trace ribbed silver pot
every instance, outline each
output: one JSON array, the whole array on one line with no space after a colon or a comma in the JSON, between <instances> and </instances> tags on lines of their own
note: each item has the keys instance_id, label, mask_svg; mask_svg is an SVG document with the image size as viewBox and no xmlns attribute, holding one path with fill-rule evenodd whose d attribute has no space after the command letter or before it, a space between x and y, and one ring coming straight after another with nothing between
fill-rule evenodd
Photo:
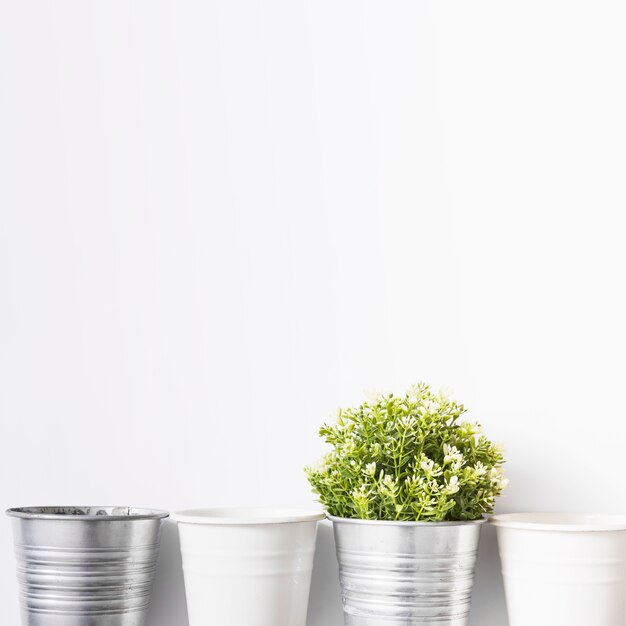
<instances>
[{"instance_id":1,"label":"ribbed silver pot","mask_svg":"<svg viewBox=\"0 0 626 626\"><path fill-rule=\"evenodd\" d=\"M337 518L331 516L335 537L346 626L467 626L468 622L476 559L481 527L485 520L462 522L402 522Z\"/></svg>"},{"instance_id":2,"label":"ribbed silver pot","mask_svg":"<svg viewBox=\"0 0 626 626\"><path fill-rule=\"evenodd\" d=\"M162 520L169 514L161 511L123 507L31 507L7 510L12 519L23 626L145 626L158 553Z\"/></svg>"}]
</instances>

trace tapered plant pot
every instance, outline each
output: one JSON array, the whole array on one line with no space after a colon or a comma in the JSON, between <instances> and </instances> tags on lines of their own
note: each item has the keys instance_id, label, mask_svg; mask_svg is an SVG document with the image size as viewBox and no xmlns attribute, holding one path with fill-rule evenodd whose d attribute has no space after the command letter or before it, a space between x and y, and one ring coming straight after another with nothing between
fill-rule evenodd
<instances>
[{"instance_id":1,"label":"tapered plant pot","mask_svg":"<svg viewBox=\"0 0 626 626\"><path fill-rule=\"evenodd\" d=\"M309 511L247 508L213 508L208 509L184 511L173 514L172 518L178 523L190 626L305 626L315 546L317 521L324 517L323 513Z\"/></svg>"},{"instance_id":2,"label":"tapered plant pot","mask_svg":"<svg viewBox=\"0 0 626 626\"><path fill-rule=\"evenodd\" d=\"M12 520L21 605L22 626L145 626L158 554L162 520L169 514L161 511L123 507L79 507L34 507L11 509L6 512Z\"/></svg>"},{"instance_id":3,"label":"tapered plant pot","mask_svg":"<svg viewBox=\"0 0 626 626\"><path fill-rule=\"evenodd\" d=\"M329 517L333 522L346 626L467 626L473 585L475 565L481 527L485 520L461 522L403 522L351 519Z\"/></svg>"},{"instance_id":4,"label":"tapered plant pot","mask_svg":"<svg viewBox=\"0 0 626 626\"><path fill-rule=\"evenodd\" d=\"M496 526L510 626L624 626L626 622L626 517L549 513L518 513L493 516L489 521Z\"/></svg>"}]
</instances>

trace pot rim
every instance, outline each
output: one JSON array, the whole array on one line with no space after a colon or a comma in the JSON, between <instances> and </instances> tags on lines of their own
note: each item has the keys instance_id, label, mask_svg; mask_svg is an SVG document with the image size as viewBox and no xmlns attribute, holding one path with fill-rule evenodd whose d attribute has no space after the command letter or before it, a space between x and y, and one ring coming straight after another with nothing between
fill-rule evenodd
<instances>
[{"instance_id":1,"label":"pot rim","mask_svg":"<svg viewBox=\"0 0 626 626\"><path fill-rule=\"evenodd\" d=\"M171 519L178 523L205 525L236 525L275 524L318 521L325 518L325 513L317 510L293 508L249 507L212 507L182 510L172 513Z\"/></svg>"},{"instance_id":2,"label":"pot rim","mask_svg":"<svg viewBox=\"0 0 626 626\"><path fill-rule=\"evenodd\" d=\"M109 506L31 506L29 507L19 507L7 509L6 514L11 517L23 519L55 520L60 521L97 521L102 522L119 521L160 520L168 517L169 513L163 510L131 507ZM97 511L97 513L81 513L80 511Z\"/></svg>"},{"instance_id":3,"label":"pot rim","mask_svg":"<svg viewBox=\"0 0 626 626\"><path fill-rule=\"evenodd\" d=\"M356 518L346 518L334 516L328 514L327 518L333 522L351 524L390 526L405 526L432 527L455 526L478 525L484 524L487 520L486 518L475 520L446 521L438 522L412 521L380 520L372 520Z\"/></svg>"},{"instance_id":4,"label":"pot rim","mask_svg":"<svg viewBox=\"0 0 626 626\"><path fill-rule=\"evenodd\" d=\"M626 516L611 514L588 514L560 512L523 512L493 515L489 519L490 524L496 527L536 531L579 532L593 532L626 531Z\"/></svg>"}]
</instances>

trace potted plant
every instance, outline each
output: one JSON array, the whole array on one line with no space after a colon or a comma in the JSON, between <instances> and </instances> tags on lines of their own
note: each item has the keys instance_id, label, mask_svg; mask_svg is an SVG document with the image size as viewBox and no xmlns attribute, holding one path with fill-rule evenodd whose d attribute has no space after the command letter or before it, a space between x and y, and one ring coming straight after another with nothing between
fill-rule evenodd
<instances>
[{"instance_id":1,"label":"potted plant","mask_svg":"<svg viewBox=\"0 0 626 626\"><path fill-rule=\"evenodd\" d=\"M402 396L376 395L356 408L339 410L336 420L321 427L320 434L332 448L316 466L306 468L308 479L333 523L342 590L346 626L421 625L466 626L468 619L475 563L481 525L508 482L502 471L503 457L501 448L480 434L480 425L460 419L466 409L443 392L435 393L425 383L419 383Z\"/></svg>"}]
</instances>

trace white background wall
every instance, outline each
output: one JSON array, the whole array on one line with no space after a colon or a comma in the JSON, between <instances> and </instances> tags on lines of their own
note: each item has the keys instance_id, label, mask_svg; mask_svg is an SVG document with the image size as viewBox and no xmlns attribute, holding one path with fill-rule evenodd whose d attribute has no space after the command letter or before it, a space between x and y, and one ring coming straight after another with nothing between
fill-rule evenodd
<instances>
[{"instance_id":1,"label":"white background wall","mask_svg":"<svg viewBox=\"0 0 626 626\"><path fill-rule=\"evenodd\" d=\"M418 379L452 387L492 437L507 443L511 488L499 508L623 512L624 391L626 342L624 288L624 213L626 197L626 8L621 0L432 1L426 0L230 0L186 1L0 0L0 506L63 503L127 503L171 509L220 503L311 503L302 467L322 451L316 428L334 408L359 401L364 388L400 390ZM341 626L341 609L330 530L321 528L308 626ZM473 626L506 625L494 536L485 529L472 618ZM152 626L186 626L175 531L167 527ZM18 623L10 526L5 519L0 544L0 598L7 625Z\"/></svg>"}]
</instances>

